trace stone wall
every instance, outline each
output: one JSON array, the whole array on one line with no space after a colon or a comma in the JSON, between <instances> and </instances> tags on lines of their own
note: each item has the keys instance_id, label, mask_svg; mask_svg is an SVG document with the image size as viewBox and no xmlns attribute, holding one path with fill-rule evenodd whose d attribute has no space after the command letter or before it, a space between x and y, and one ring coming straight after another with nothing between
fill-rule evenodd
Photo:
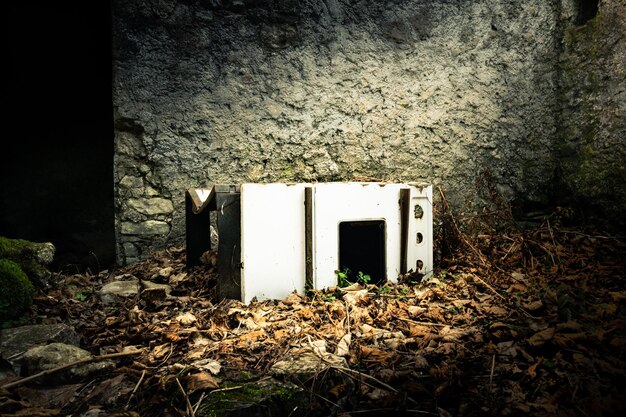
<instances>
[{"instance_id":1,"label":"stone wall","mask_svg":"<svg viewBox=\"0 0 626 417\"><path fill-rule=\"evenodd\" d=\"M406 181L421 180L443 187L452 203L460 207L475 196L475 181L487 171L504 198L545 202L554 194L552 183L562 166L559 126L568 115L562 111L561 95L576 79L562 78L562 34L569 24L567 10L575 9L568 0L510 2L501 0L452 1L448 0L114 0L113 5L114 60L115 162L118 262L129 263L145 257L149 249L171 243L181 243L184 235L184 191L191 186L219 183L350 180L367 177Z\"/></svg>"},{"instance_id":2,"label":"stone wall","mask_svg":"<svg viewBox=\"0 0 626 417\"><path fill-rule=\"evenodd\" d=\"M559 122L560 143L558 148L560 180L562 194L557 197L562 200L576 205L588 215L608 228L624 227L626 208L626 3L622 0L600 0L596 14L580 9L564 9L564 17L568 23L563 34L563 50L560 63L562 74L561 88L562 110Z\"/></svg>"}]
</instances>

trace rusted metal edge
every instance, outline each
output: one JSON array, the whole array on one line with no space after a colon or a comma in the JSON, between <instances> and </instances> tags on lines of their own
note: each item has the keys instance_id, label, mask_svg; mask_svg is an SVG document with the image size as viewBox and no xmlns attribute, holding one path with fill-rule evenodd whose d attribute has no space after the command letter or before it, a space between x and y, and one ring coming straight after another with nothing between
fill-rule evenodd
<instances>
[{"instance_id":1,"label":"rusted metal edge","mask_svg":"<svg viewBox=\"0 0 626 417\"><path fill-rule=\"evenodd\" d=\"M400 273L404 275L407 271L408 241L409 223L410 199L410 189L404 188L400 190L400 201L399 199L400 207Z\"/></svg>"},{"instance_id":2,"label":"rusted metal edge","mask_svg":"<svg viewBox=\"0 0 626 417\"><path fill-rule=\"evenodd\" d=\"M313 234L313 187L307 187L304 189L305 193L304 199L305 213L305 289L313 289Z\"/></svg>"}]
</instances>

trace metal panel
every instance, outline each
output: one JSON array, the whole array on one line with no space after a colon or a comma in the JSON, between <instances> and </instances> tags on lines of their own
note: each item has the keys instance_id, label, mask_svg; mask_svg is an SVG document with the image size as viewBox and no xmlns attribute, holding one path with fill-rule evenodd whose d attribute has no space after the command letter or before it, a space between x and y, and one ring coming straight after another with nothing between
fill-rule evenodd
<instances>
[{"instance_id":1,"label":"metal panel","mask_svg":"<svg viewBox=\"0 0 626 417\"><path fill-rule=\"evenodd\" d=\"M242 268L241 275L242 301L248 304L253 298L264 299L283 299L294 291L305 293L305 225L304 184L241 184L241 246Z\"/></svg>"},{"instance_id":2,"label":"metal panel","mask_svg":"<svg viewBox=\"0 0 626 417\"><path fill-rule=\"evenodd\" d=\"M314 256L313 251L313 187L306 187L305 190L305 250L305 289L313 289L313 260Z\"/></svg>"},{"instance_id":3,"label":"metal panel","mask_svg":"<svg viewBox=\"0 0 626 417\"><path fill-rule=\"evenodd\" d=\"M314 185L313 207L314 227L313 241L314 251L314 287L318 289L330 287L337 284L337 278L334 271L339 268L338 241L338 224L343 221L374 220L384 220L386 224L386 279L395 282L402 271L415 270L418 259L422 264L421 272L427 275L432 272L432 187L419 184L352 183L323 183ZM402 241L400 189L410 189L410 201L408 211L408 235L406 264L401 264ZM421 218L415 218L412 211L417 203L424 210ZM418 244L416 240L417 233L421 233L422 239Z\"/></svg>"},{"instance_id":4,"label":"metal panel","mask_svg":"<svg viewBox=\"0 0 626 417\"><path fill-rule=\"evenodd\" d=\"M218 292L220 299L224 298L241 299L241 251L240 238L241 234L240 217L240 194L234 189L229 189L224 192L217 192L215 197L217 217L217 224L219 236L218 251L218 272L219 276L218 287Z\"/></svg>"},{"instance_id":5,"label":"metal panel","mask_svg":"<svg viewBox=\"0 0 626 417\"><path fill-rule=\"evenodd\" d=\"M414 271L427 276L432 273L432 187L425 184L345 183L299 184L275 184L216 185L211 190L199 189L186 194L188 257L188 263L198 262L201 254L210 248L209 211L217 210L217 224L220 237L218 250L219 292L220 298L236 298L248 303L253 299L283 299L294 291L304 293L307 287L322 289L338 284L335 270L339 268L339 226L341 222L384 221L384 239L379 252L385 252L381 268L387 273L385 279L395 281L400 273Z\"/></svg>"},{"instance_id":6,"label":"metal panel","mask_svg":"<svg viewBox=\"0 0 626 417\"><path fill-rule=\"evenodd\" d=\"M400 273L404 275L407 271L408 238L409 228L409 218L410 196L411 189L406 188L400 189L400 220L401 224L400 237Z\"/></svg>"},{"instance_id":7,"label":"metal panel","mask_svg":"<svg viewBox=\"0 0 626 417\"><path fill-rule=\"evenodd\" d=\"M212 189L189 189L185 194L186 248L186 264L188 268L200 265L200 258L202 254L210 249L210 210L202 210L213 196L211 195Z\"/></svg>"},{"instance_id":8,"label":"metal panel","mask_svg":"<svg viewBox=\"0 0 626 417\"><path fill-rule=\"evenodd\" d=\"M432 200L432 186L415 185L411 187L411 195L409 213L409 237L408 252L407 256L408 260L408 269L422 274L426 277L430 276L433 271L433 223ZM421 261L422 267L418 268L419 261Z\"/></svg>"},{"instance_id":9,"label":"metal panel","mask_svg":"<svg viewBox=\"0 0 626 417\"><path fill-rule=\"evenodd\" d=\"M314 280L315 288L321 289L337 285L337 277L335 272L339 267L339 249L338 245L339 223L346 221L373 220L384 220L386 224L386 248L385 261L387 274L384 278L395 281L400 273L399 263L400 255L400 221L399 198L400 188L407 185L375 183L322 183L315 185L314 192L314 240L315 262Z\"/></svg>"}]
</instances>

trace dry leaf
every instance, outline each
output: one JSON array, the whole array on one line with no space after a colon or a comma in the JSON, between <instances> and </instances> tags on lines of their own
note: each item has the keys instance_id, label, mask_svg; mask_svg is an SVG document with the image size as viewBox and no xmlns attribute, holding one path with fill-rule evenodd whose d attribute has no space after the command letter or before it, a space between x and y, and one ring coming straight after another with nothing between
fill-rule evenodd
<instances>
[{"instance_id":1,"label":"dry leaf","mask_svg":"<svg viewBox=\"0 0 626 417\"><path fill-rule=\"evenodd\" d=\"M190 325L193 323L197 322L197 318L191 313L190 312L186 312L176 317L175 320L179 322L182 325Z\"/></svg>"},{"instance_id":2,"label":"dry leaf","mask_svg":"<svg viewBox=\"0 0 626 417\"><path fill-rule=\"evenodd\" d=\"M150 353L150 354L154 360L159 360L165 357L172 350L172 346L170 343L166 343L155 347Z\"/></svg>"},{"instance_id":3,"label":"dry leaf","mask_svg":"<svg viewBox=\"0 0 626 417\"><path fill-rule=\"evenodd\" d=\"M361 346L361 356L365 362L373 362L384 363L388 361L392 356L392 354L384 351L375 347L365 346Z\"/></svg>"},{"instance_id":4,"label":"dry leaf","mask_svg":"<svg viewBox=\"0 0 626 417\"><path fill-rule=\"evenodd\" d=\"M558 333L554 335L553 342L557 345L563 347L572 346L576 344L581 340L588 338L589 336L588 334L581 332L576 333Z\"/></svg>"},{"instance_id":5,"label":"dry leaf","mask_svg":"<svg viewBox=\"0 0 626 417\"><path fill-rule=\"evenodd\" d=\"M264 330L260 329L246 333L239 337L238 341L236 343L237 348L242 349L248 348L258 342L262 339L266 339L266 335Z\"/></svg>"},{"instance_id":6,"label":"dry leaf","mask_svg":"<svg viewBox=\"0 0 626 417\"><path fill-rule=\"evenodd\" d=\"M170 285L176 285L183 281L187 278L188 275L187 272L181 272L181 273L173 275L172 274L169 278L169 281Z\"/></svg>"},{"instance_id":7,"label":"dry leaf","mask_svg":"<svg viewBox=\"0 0 626 417\"><path fill-rule=\"evenodd\" d=\"M219 381L220 380L205 372L189 375L185 378L187 387L191 392L195 391L199 391L215 389L219 388Z\"/></svg>"},{"instance_id":8,"label":"dry leaf","mask_svg":"<svg viewBox=\"0 0 626 417\"><path fill-rule=\"evenodd\" d=\"M209 359L202 359L192 363L191 366L199 370L206 371L210 372L211 374L216 375L221 371L221 366L219 362L215 360Z\"/></svg>"},{"instance_id":9,"label":"dry leaf","mask_svg":"<svg viewBox=\"0 0 626 417\"><path fill-rule=\"evenodd\" d=\"M523 308L529 311L535 311L539 310L543 307L543 303L541 300L537 300L528 303L522 304Z\"/></svg>"},{"instance_id":10,"label":"dry leaf","mask_svg":"<svg viewBox=\"0 0 626 417\"><path fill-rule=\"evenodd\" d=\"M342 337L337 346L336 353L337 356L349 356L349 351L350 345L352 338L351 333L347 333Z\"/></svg>"},{"instance_id":11,"label":"dry leaf","mask_svg":"<svg viewBox=\"0 0 626 417\"><path fill-rule=\"evenodd\" d=\"M415 362L414 362L416 369L421 370L428 369L429 365L428 361L425 357L421 355L417 355L415 358Z\"/></svg>"},{"instance_id":12,"label":"dry leaf","mask_svg":"<svg viewBox=\"0 0 626 417\"><path fill-rule=\"evenodd\" d=\"M612 304L598 304L594 306L593 307L597 314L601 317L606 317L615 315L617 311L617 306L618 305L610 303Z\"/></svg>"},{"instance_id":13,"label":"dry leaf","mask_svg":"<svg viewBox=\"0 0 626 417\"><path fill-rule=\"evenodd\" d=\"M626 300L626 290L622 290L624 291L617 291L609 292L610 296L612 297L614 301L621 301Z\"/></svg>"},{"instance_id":14,"label":"dry leaf","mask_svg":"<svg viewBox=\"0 0 626 417\"><path fill-rule=\"evenodd\" d=\"M499 317L503 317L508 315L508 311L505 309L499 306L489 305L483 307L483 310L488 313L492 314Z\"/></svg>"},{"instance_id":15,"label":"dry leaf","mask_svg":"<svg viewBox=\"0 0 626 417\"><path fill-rule=\"evenodd\" d=\"M564 323L561 323L557 324L556 329L560 332L577 332L581 331L582 327L579 323L571 320Z\"/></svg>"},{"instance_id":16,"label":"dry leaf","mask_svg":"<svg viewBox=\"0 0 626 417\"><path fill-rule=\"evenodd\" d=\"M363 290L354 291L350 291L346 292L343 296L343 299L349 304L354 305L358 305L360 301L361 302L367 300L368 294L368 290L366 289L361 289Z\"/></svg>"},{"instance_id":17,"label":"dry leaf","mask_svg":"<svg viewBox=\"0 0 626 417\"><path fill-rule=\"evenodd\" d=\"M469 304L473 301L465 299L461 299L459 300L453 300L452 303L455 307L460 308Z\"/></svg>"},{"instance_id":18,"label":"dry leaf","mask_svg":"<svg viewBox=\"0 0 626 417\"><path fill-rule=\"evenodd\" d=\"M291 331L288 329L279 329L274 332L274 338L278 340L281 340L289 336L289 335Z\"/></svg>"},{"instance_id":19,"label":"dry leaf","mask_svg":"<svg viewBox=\"0 0 626 417\"><path fill-rule=\"evenodd\" d=\"M532 378L535 378L537 375L537 368L543 363L543 359L539 359L539 361L529 367L527 370L528 375Z\"/></svg>"},{"instance_id":20,"label":"dry leaf","mask_svg":"<svg viewBox=\"0 0 626 417\"><path fill-rule=\"evenodd\" d=\"M533 335L529 338L527 340L529 344L536 347L544 345L548 341L552 339L555 333L555 328L548 328L538 332Z\"/></svg>"},{"instance_id":21,"label":"dry leaf","mask_svg":"<svg viewBox=\"0 0 626 417\"><path fill-rule=\"evenodd\" d=\"M428 310L426 307L418 306L409 306L407 310L410 316L410 317L414 318L419 315L426 312Z\"/></svg>"}]
</instances>

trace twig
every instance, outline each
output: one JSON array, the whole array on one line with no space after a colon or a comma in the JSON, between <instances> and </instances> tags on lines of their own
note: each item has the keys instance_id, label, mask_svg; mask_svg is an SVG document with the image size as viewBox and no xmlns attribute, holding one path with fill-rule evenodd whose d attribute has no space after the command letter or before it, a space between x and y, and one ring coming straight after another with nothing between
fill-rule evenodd
<instances>
[{"instance_id":1,"label":"twig","mask_svg":"<svg viewBox=\"0 0 626 417\"><path fill-rule=\"evenodd\" d=\"M370 375L348 368L340 366L334 365L329 368L332 368L338 370L345 373L350 373L355 374L361 377L372 380L384 388L390 391L395 393L399 393L399 391L393 387L374 377ZM413 403L419 405L419 403L411 398L407 396L407 399Z\"/></svg>"},{"instance_id":2,"label":"twig","mask_svg":"<svg viewBox=\"0 0 626 417\"><path fill-rule=\"evenodd\" d=\"M506 300L508 299L503 296L494 288L493 287L478 276L474 274L470 276L472 276L472 279L476 279L477 280L487 288L490 290L499 297L504 300Z\"/></svg>"},{"instance_id":3,"label":"twig","mask_svg":"<svg viewBox=\"0 0 626 417\"><path fill-rule=\"evenodd\" d=\"M493 378L495 367L495 361L496 357L495 353L492 357L492 361L490 374L489 379L489 388L490 392L493 392Z\"/></svg>"},{"instance_id":4,"label":"twig","mask_svg":"<svg viewBox=\"0 0 626 417\"><path fill-rule=\"evenodd\" d=\"M503 300L507 302L509 304L510 300L501 295L498 291L489 284L482 279L476 275L471 275L472 278L477 280L486 287ZM519 306L514 306L513 308L517 311L522 313L528 317L532 318L536 318L531 314L529 313L524 309Z\"/></svg>"},{"instance_id":5,"label":"twig","mask_svg":"<svg viewBox=\"0 0 626 417\"><path fill-rule=\"evenodd\" d=\"M500 260L502 261L506 259L506 258L511 252L513 248L517 246L517 241L513 241L509 248L506 252L504 256L502 256Z\"/></svg>"},{"instance_id":6,"label":"twig","mask_svg":"<svg viewBox=\"0 0 626 417\"><path fill-rule=\"evenodd\" d=\"M23 352L19 352L6 358L7 361L10 361L17 358L25 353L25 351L21 351Z\"/></svg>"},{"instance_id":7,"label":"twig","mask_svg":"<svg viewBox=\"0 0 626 417\"><path fill-rule=\"evenodd\" d=\"M350 415L355 414L368 413L368 414L372 413L393 412L398 410L394 408L381 408L379 409L370 409L351 411L349 413ZM414 413L419 414L438 415L440 414L438 414L426 411L420 410L403 410L402 413Z\"/></svg>"},{"instance_id":8,"label":"twig","mask_svg":"<svg viewBox=\"0 0 626 417\"><path fill-rule=\"evenodd\" d=\"M444 327L448 325L446 324L439 323L425 322L421 322L401 317L397 317L397 319L408 322L413 324L420 325L438 327Z\"/></svg>"},{"instance_id":9,"label":"twig","mask_svg":"<svg viewBox=\"0 0 626 417\"><path fill-rule=\"evenodd\" d=\"M591 235L576 231L560 230L556 230L557 233L566 234L572 234L582 236L587 238L600 239L617 240L621 240L626 239L626 236L622 236L618 235L617 236L601 235Z\"/></svg>"},{"instance_id":10,"label":"twig","mask_svg":"<svg viewBox=\"0 0 626 417\"><path fill-rule=\"evenodd\" d=\"M164 365L169 359L173 353L173 345L174 344L170 343L170 350L169 352L161 363L153 367L153 369L156 369Z\"/></svg>"},{"instance_id":11,"label":"twig","mask_svg":"<svg viewBox=\"0 0 626 417\"><path fill-rule=\"evenodd\" d=\"M187 394L183 388L178 378L175 378L177 384L179 388L185 399L187 411L189 417L195 417L195 415L194 411Z\"/></svg>"},{"instance_id":12,"label":"twig","mask_svg":"<svg viewBox=\"0 0 626 417\"><path fill-rule=\"evenodd\" d=\"M102 360L110 359L133 355L140 353L139 349L138 351L128 352L121 352L102 355L75 361L67 364L62 365L52 369L42 371L38 373L1 386L0 389L7 389L15 387L47 375L72 367Z\"/></svg>"},{"instance_id":13,"label":"twig","mask_svg":"<svg viewBox=\"0 0 626 417\"><path fill-rule=\"evenodd\" d=\"M129 406L131 400L134 395L141 384L143 380L146 373L146 370L144 369L139 380L135 386L129 397L129 398L125 406L125 410L127 410Z\"/></svg>"},{"instance_id":14,"label":"twig","mask_svg":"<svg viewBox=\"0 0 626 417\"><path fill-rule=\"evenodd\" d=\"M204 399L206 393L203 391L199 399L196 403L194 407L193 408L194 413L198 413L197 412L201 404Z\"/></svg>"},{"instance_id":15,"label":"twig","mask_svg":"<svg viewBox=\"0 0 626 417\"><path fill-rule=\"evenodd\" d=\"M230 391L233 390L240 389L244 386L234 386L232 387L228 387L217 389L212 390L208 393L210 394L218 392Z\"/></svg>"}]
</instances>

